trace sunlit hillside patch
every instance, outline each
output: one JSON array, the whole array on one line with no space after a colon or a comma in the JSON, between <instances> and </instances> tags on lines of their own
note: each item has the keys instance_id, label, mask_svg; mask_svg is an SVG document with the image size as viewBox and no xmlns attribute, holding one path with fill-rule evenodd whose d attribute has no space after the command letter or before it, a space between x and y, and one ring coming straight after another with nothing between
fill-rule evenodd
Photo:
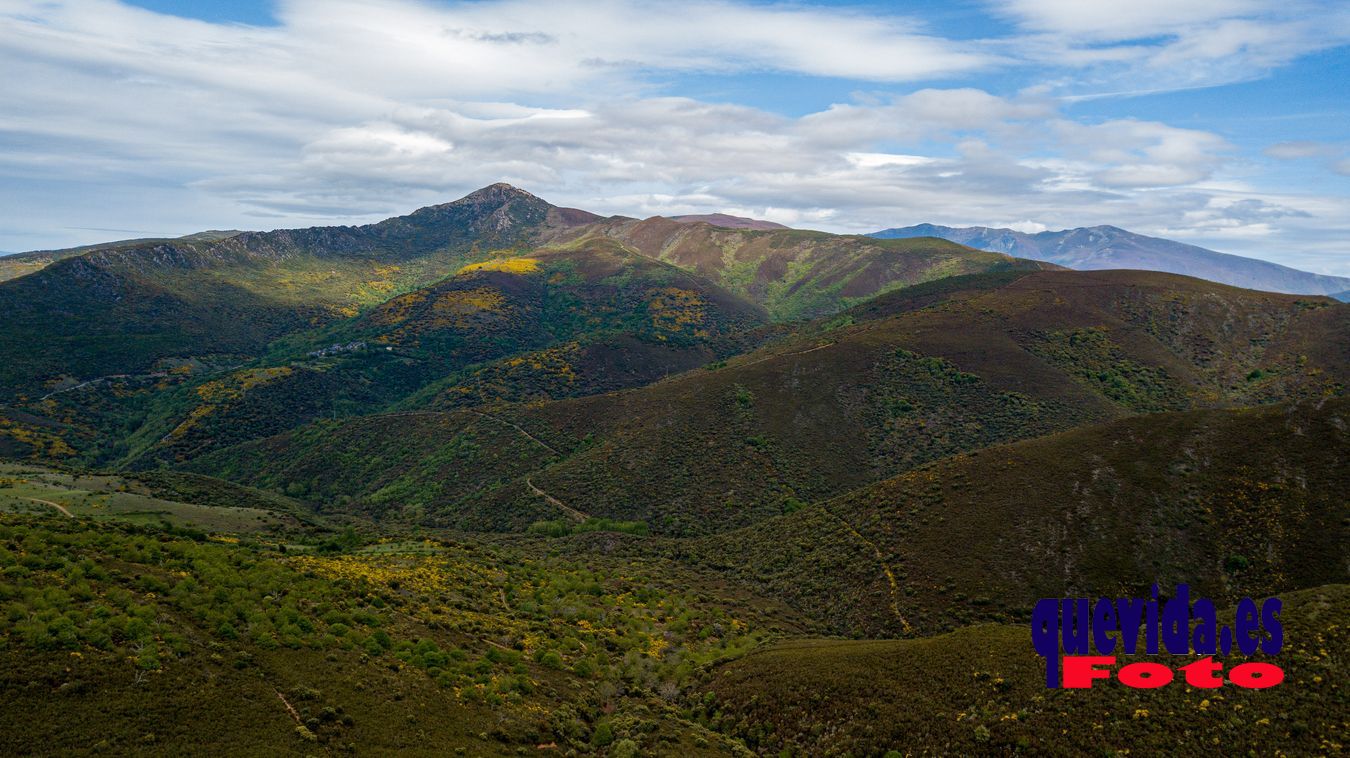
<instances>
[{"instance_id":1,"label":"sunlit hillside patch","mask_svg":"<svg viewBox=\"0 0 1350 758\"><path fill-rule=\"evenodd\" d=\"M494 259L465 265L458 271L459 275L475 272L484 272L495 271L516 274L524 274L538 271L540 262L538 259L526 257L514 257L508 258Z\"/></svg>"},{"instance_id":2,"label":"sunlit hillside patch","mask_svg":"<svg viewBox=\"0 0 1350 758\"><path fill-rule=\"evenodd\" d=\"M430 291L423 288L391 299L375 310L370 317L372 323L377 326L398 324L408 319L419 305L425 301Z\"/></svg>"},{"instance_id":3,"label":"sunlit hillside patch","mask_svg":"<svg viewBox=\"0 0 1350 758\"><path fill-rule=\"evenodd\" d=\"M491 288L477 288L470 290L459 290L447 292L434 300L432 304L432 312L444 319L457 323L460 318L482 311L498 311L506 300L501 293Z\"/></svg>"},{"instance_id":4,"label":"sunlit hillside patch","mask_svg":"<svg viewBox=\"0 0 1350 758\"><path fill-rule=\"evenodd\" d=\"M293 374L293 368L282 366L241 370L221 380L208 381L197 388L197 393L203 401L215 403L236 399L242 396L249 390Z\"/></svg>"},{"instance_id":5,"label":"sunlit hillside patch","mask_svg":"<svg viewBox=\"0 0 1350 758\"><path fill-rule=\"evenodd\" d=\"M390 265L384 266L376 265L371 272L371 278L362 283L363 292L360 294L370 293L375 296L387 295L393 291L397 285L396 281L402 273L402 268L397 265Z\"/></svg>"},{"instance_id":6,"label":"sunlit hillside patch","mask_svg":"<svg viewBox=\"0 0 1350 758\"><path fill-rule=\"evenodd\" d=\"M45 428L32 424L27 424L12 419L0 417L0 449L11 450L8 454L17 457L26 457L58 460L70 457L76 454L76 450L69 445L66 440L57 434L57 429Z\"/></svg>"},{"instance_id":7,"label":"sunlit hillside patch","mask_svg":"<svg viewBox=\"0 0 1350 758\"><path fill-rule=\"evenodd\" d=\"M441 392L440 396L450 404L507 402L529 398L549 398L549 390L571 387L577 380L576 362L581 356L580 344L576 341L516 356L489 365L474 372L471 381L456 384Z\"/></svg>"},{"instance_id":8,"label":"sunlit hillside patch","mask_svg":"<svg viewBox=\"0 0 1350 758\"><path fill-rule=\"evenodd\" d=\"M375 338L381 342L395 342L402 337L424 332L447 328L461 328L467 324L467 319L481 312L500 311L507 301L502 293L492 287L477 287L472 289L457 289L438 291L431 289L417 291L392 299L373 314L371 321L375 326L398 326L397 330Z\"/></svg>"},{"instance_id":9,"label":"sunlit hillside patch","mask_svg":"<svg viewBox=\"0 0 1350 758\"><path fill-rule=\"evenodd\" d=\"M420 335L446 330L458 330L470 327L475 316L487 313L504 313L507 309L507 301L501 292L489 287L481 287L468 290L453 290L422 297L407 307L420 306L419 318L405 310L399 316L400 326L392 331L376 337L375 341L386 344L398 344L415 340Z\"/></svg>"},{"instance_id":10,"label":"sunlit hillside patch","mask_svg":"<svg viewBox=\"0 0 1350 758\"><path fill-rule=\"evenodd\" d=\"M706 301L697 293L690 290L673 287L667 287L655 293L648 306L652 324L659 332L680 332L691 331L695 337L708 337L707 328L701 328L707 321Z\"/></svg>"},{"instance_id":11,"label":"sunlit hillside patch","mask_svg":"<svg viewBox=\"0 0 1350 758\"><path fill-rule=\"evenodd\" d=\"M208 381L196 387L196 394L203 402L191 410L183 420L166 435L165 440L176 440L181 438L198 423L203 419L216 413L223 407L244 398L249 391L272 383L292 375L295 370L286 366L254 368L235 372L221 379Z\"/></svg>"}]
</instances>

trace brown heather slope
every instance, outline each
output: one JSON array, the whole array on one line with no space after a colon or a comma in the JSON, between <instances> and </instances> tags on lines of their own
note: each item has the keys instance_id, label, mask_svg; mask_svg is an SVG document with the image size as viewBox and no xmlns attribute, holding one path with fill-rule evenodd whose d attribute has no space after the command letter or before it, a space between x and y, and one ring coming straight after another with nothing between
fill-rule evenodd
<instances>
[{"instance_id":1,"label":"brown heather slope","mask_svg":"<svg viewBox=\"0 0 1350 758\"><path fill-rule=\"evenodd\" d=\"M884 292L945 277L1005 270L1044 270L1055 266L1000 254L983 252L935 238L881 240L859 235L837 235L807 230L737 228L656 217L641 220L617 218L560 232L554 245L600 236L615 239L643 254L692 270L764 305L776 319L809 318L831 313Z\"/></svg>"},{"instance_id":2,"label":"brown heather slope","mask_svg":"<svg viewBox=\"0 0 1350 758\"><path fill-rule=\"evenodd\" d=\"M1184 278L1133 272L1097 273L1045 272L1024 276L1003 287L866 322L862 308L849 314L859 323L832 329L829 321L797 337L736 359L724 368L683 375L639 391L502 411L572 455L533 477L544 490L588 504L595 515L648 521L657 532L685 534L749 524L801 501L812 502L948 455L1135 412L1260 402L1338 392L1350 365L1344 333L1350 309L1329 303L1232 289ZM529 494L506 487L475 506L507 511ZM873 304L879 309L900 307L904 291ZM589 439L583 450L570 441Z\"/></svg>"},{"instance_id":3,"label":"brown heather slope","mask_svg":"<svg viewBox=\"0 0 1350 758\"><path fill-rule=\"evenodd\" d=\"M1171 275L1137 272L1041 272L951 280L892 293L835 318L804 326L793 336L742 356L639 389L554 402L493 407L492 416L513 423L557 451L529 473L497 476L494 485L459 497L402 501L428 523L521 529L540 512L538 489L590 515L646 523L658 534L691 535L744 527L811 502L835 496L957 453L1141 412L1236 405L1340 394L1348 373L1347 307L1328 300L1250 292ZM300 481L320 498L348 494L358 508L373 492L339 486L328 464L339 456L361 459L402 433L393 418L344 421L363 432L340 436L298 434L225 450L189 464L193 469L277 487ZM449 469L413 476L427 489L458 473ZM417 469L411 453L407 459L384 459L398 477Z\"/></svg>"},{"instance_id":4,"label":"brown heather slope","mask_svg":"<svg viewBox=\"0 0 1350 758\"><path fill-rule=\"evenodd\" d=\"M765 230L788 229L785 225L765 220L731 215L722 213L712 213L708 214L688 214L665 217L683 223L707 223L717 227Z\"/></svg>"},{"instance_id":5,"label":"brown heather slope","mask_svg":"<svg viewBox=\"0 0 1350 758\"><path fill-rule=\"evenodd\" d=\"M777 519L690 545L685 557L703 566L719 566L731 575L819 619L829 619L838 633L883 636L934 632L982 621L1026 620L1036 599L1044 597L1140 596L1155 582L1165 587L1188 582L1196 595L1231 601L1350 579L1350 403L1339 398L1250 408L1148 414L952 457Z\"/></svg>"}]
</instances>

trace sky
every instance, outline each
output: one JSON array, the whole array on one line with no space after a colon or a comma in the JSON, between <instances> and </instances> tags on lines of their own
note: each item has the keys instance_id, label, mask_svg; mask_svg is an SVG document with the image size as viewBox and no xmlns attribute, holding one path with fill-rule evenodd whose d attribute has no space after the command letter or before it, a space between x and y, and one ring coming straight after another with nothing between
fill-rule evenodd
<instances>
[{"instance_id":1,"label":"sky","mask_svg":"<svg viewBox=\"0 0 1350 758\"><path fill-rule=\"evenodd\" d=\"M559 205L633 217L722 211L827 231L856 233L921 223L1002 226L1028 231L1106 224L1324 273L1350 276L1350 3L1333 0L916 0L912 2L690 2L515 0L356 2L352 0L0 0L0 250L11 252L213 229L262 229L364 223L458 198L481 186L504 180Z\"/></svg>"}]
</instances>

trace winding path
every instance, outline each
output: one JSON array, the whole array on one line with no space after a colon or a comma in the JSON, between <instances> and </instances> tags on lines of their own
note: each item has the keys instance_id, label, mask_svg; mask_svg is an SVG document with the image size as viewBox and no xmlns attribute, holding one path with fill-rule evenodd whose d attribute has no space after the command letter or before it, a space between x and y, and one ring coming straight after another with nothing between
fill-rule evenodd
<instances>
[{"instance_id":1,"label":"winding path","mask_svg":"<svg viewBox=\"0 0 1350 758\"><path fill-rule=\"evenodd\" d=\"M548 502L563 511L574 520L580 523L584 522L590 518L588 514L568 506L556 498L542 490L533 484L530 478L526 477L525 482L533 493L543 498Z\"/></svg>"},{"instance_id":2,"label":"winding path","mask_svg":"<svg viewBox=\"0 0 1350 758\"><path fill-rule=\"evenodd\" d=\"M830 342L804 350L784 353L777 353L760 358L746 363L736 364L735 368L743 368L773 359L802 355L833 346L838 343Z\"/></svg>"},{"instance_id":3,"label":"winding path","mask_svg":"<svg viewBox=\"0 0 1350 758\"><path fill-rule=\"evenodd\" d=\"M555 455L562 455L559 451L533 435L521 427L514 423L473 409L467 409L471 412L481 417L493 420L511 427L527 438L544 448Z\"/></svg>"},{"instance_id":4,"label":"winding path","mask_svg":"<svg viewBox=\"0 0 1350 758\"><path fill-rule=\"evenodd\" d=\"M511 427L522 435L555 455L562 455L558 450L541 440L513 422L473 409L460 409L476 415ZM390 418L398 417L435 416L445 416L453 414L457 410L447 411L411 411L377 414L378 417Z\"/></svg>"},{"instance_id":5,"label":"winding path","mask_svg":"<svg viewBox=\"0 0 1350 758\"><path fill-rule=\"evenodd\" d=\"M895 617L899 622L906 633L912 632L912 627L903 616L899 609L899 598L900 590L898 582L890 566L885 560L883 552L876 544L863 535L846 520L822 504L822 508L831 516L838 520L846 528L849 533L872 550L888 581L891 599L891 609Z\"/></svg>"},{"instance_id":6,"label":"winding path","mask_svg":"<svg viewBox=\"0 0 1350 758\"><path fill-rule=\"evenodd\" d=\"M51 501L38 498L28 497L24 497L23 499L41 503L51 506L67 517L72 518L76 518L64 505Z\"/></svg>"}]
</instances>

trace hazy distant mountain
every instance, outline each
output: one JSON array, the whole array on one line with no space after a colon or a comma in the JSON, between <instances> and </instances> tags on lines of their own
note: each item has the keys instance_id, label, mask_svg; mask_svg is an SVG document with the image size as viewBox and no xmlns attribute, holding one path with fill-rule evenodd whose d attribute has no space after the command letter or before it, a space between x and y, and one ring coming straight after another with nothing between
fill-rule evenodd
<instances>
[{"instance_id":1,"label":"hazy distant mountain","mask_svg":"<svg viewBox=\"0 0 1350 758\"><path fill-rule=\"evenodd\" d=\"M1241 287L1282 293L1332 295L1343 299L1350 288L1350 278L1311 273L1265 261L1222 253L1170 240L1137 234L1112 226L1099 226L1029 234L1005 228L974 227L958 228L927 224L877 231L869 236L885 239L931 236L945 239L979 249L1007 253L1020 257L1046 261L1081 270L1118 269L1154 270L1191 276Z\"/></svg>"},{"instance_id":2,"label":"hazy distant mountain","mask_svg":"<svg viewBox=\"0 0 1350 758\"><path fill-rule=\"evenodd\" d=\"M688 223L699 222L708 223L715 226L730 228L760 230L773 230L788 229L789 227L774 222L720 213L694 214L669 216L671 220Z\"/></svg>"},{"instance_id":3,"label":"hazy distant mountain","mask_svg":"<svg viewBox=\"0 0 1350 758\"><path fill-rule=\"evenodd\" d=\"M196 242L215 242L241 234L235 230L208 230L175 238L146 238L132 239L53 250L41 250L17 253L0 252L0 281L4 281L35 272L57 261L91 252L143 246L173 241Z\"/></svg>"}]
</instances>

